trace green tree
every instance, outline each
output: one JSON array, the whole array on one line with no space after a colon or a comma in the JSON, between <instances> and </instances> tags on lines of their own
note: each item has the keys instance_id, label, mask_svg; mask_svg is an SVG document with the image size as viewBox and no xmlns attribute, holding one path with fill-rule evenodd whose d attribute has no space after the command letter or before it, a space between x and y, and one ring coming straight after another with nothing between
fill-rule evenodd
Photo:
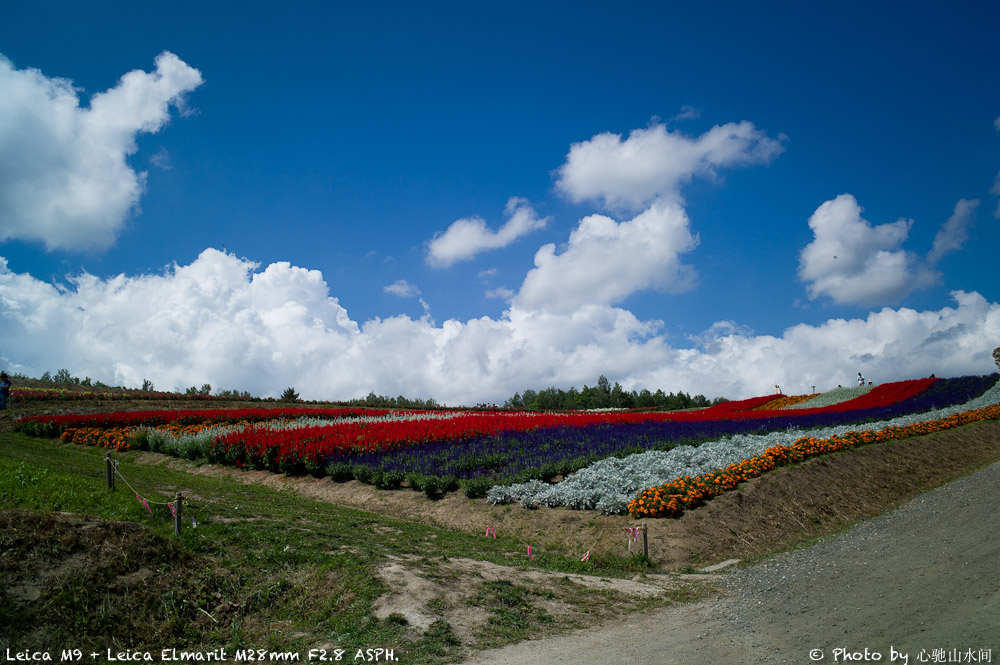
<instances>
[{"instance_id":1,"label":"green tree","mask_svg":"<svg viewBox=\"0 0 1000 665\"><path fill-rule=\"evenodd\" d=\"M647 408L654 405L654 401L652 393L644 387L639 393L636 400L636 404L638 407Z\"/></svg>"},{"instance_id":2,"label":"green tree","mask_svg":"<svg viewBox=\"0 0 1000 665\"><path fill-rule=\"evenodd\" d=\"M1000 347L998 347L994 349L993 353L993 357L997 366L1000 367Z\"/></svg>"},{"instance_id":3,"label":"green tree","mask_svg":"<svg viewBox=\"0 0 1000 665\"><path fill-rule=\"evenodd\" d=\"M288 387L284 392L281 397L281 401L294 402L299 401L299 395L294 389L294 387Z\"/></svg>"}]
</instances>

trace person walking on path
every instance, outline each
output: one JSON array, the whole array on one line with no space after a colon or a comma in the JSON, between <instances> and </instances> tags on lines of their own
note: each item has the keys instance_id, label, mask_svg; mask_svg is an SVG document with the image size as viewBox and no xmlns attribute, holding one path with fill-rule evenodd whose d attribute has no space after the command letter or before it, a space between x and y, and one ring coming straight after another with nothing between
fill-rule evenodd
<instances>
[{"instance_id":1,"label":"person walking on path","mask_svg":"<svg viewBox=\"0 0 1000 665\"><path fill-rule=\"evenodd\" d=\"M865 384L865 380L860 371L858 374L858 385L860 386L864 386Z\"/></svg>"},{"instance_id":2,"label":"person walking on path","mask_svg":"<svg viewBox=\"0 0 1000 665\"><path fill-rule=\"evenodd\" d=\"M10 398L10 391L11 383L6 372L0 372L0 410L7 410Z\"/></svg>"}]
</instances>

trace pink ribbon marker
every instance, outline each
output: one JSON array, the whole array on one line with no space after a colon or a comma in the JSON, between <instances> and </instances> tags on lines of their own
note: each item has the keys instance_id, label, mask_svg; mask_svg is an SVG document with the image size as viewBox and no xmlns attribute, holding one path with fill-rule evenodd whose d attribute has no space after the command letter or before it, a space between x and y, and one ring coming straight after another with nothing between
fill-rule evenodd
<instances>
[{"instance_id":1,"label":"pink ribbon marker","mask_svg":"<svg viewBox=\"0 0 1000 665\"><path fill-rule=\"evenodd\" d=\"M633 527L635 528L624 527L625 531L629 534L628 546L628 550L631 551L631 546L633 542L639 543L639 534L641 530L641 527Z\"/></svg>"},{"instance_id":2,"label":"pink ribbon marker","mask_svg":"<svg viewBox=\"0 0 1000 665\"><path fill-rule=\"evenodd\" d=\"M590 550L588 550L581 559L582 562L589 562Z\"/></svg>"},{"instance_id":3,"label":"pink ribbon marker","mask_svg":"<svg viewBox=\"0 0 1000 665\"><path fill-rule=\"evenodd\" d=\"M527 546L527 552L529 559L533 559L533 553L532 546L528 545L530 546Z\"/></svg>"},{"instance_id":4,"label":"pink ribbon marker","mask_svg":"<svg viewBox=\"0 0 1000 665\"><path fill-rule=\"evenodd\" d=\"M176 517L176 514L174 506L172 502L168 502L167 505L170 511L172 516Z\"/></svg>"},{"instance_id":5,"label":"pink ribbon marker","mask_svg":"<svg viewBox=\"0 0 1000 665\"><path fill-rule=\"evenodd\" d=\"M492 538L496 539L495 529L492 527L487 527L486 530L486 537L488 537L492 536Z\"/></svg>"}]
</instances>

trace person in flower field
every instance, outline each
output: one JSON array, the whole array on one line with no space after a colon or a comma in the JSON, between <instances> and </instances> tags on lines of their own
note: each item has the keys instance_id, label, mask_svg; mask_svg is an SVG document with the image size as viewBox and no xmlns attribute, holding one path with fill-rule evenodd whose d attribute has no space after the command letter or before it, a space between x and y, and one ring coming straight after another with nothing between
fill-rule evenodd
<instances>
[{"instance_id":1,"label":"person in flower field","mask_svg":"<svg viewBox=\"0 0 1000 665\"><path fill-rule=\"evenodd\" d=\"M860 371L858 374L858 385L860 386L864 386L865 384L865 380Z\"/></svg>"},{"instance_id":2,"label":"person in flower field","mask_svg":"<svg viewBox=\"0 0 1000 665\"><path fill-rule=\"evenodd\" d=\"M8 409L7 408L10 397L10 393L11 383L6 372L0 372L0 410Z\"/></svg>"}]
</instances>

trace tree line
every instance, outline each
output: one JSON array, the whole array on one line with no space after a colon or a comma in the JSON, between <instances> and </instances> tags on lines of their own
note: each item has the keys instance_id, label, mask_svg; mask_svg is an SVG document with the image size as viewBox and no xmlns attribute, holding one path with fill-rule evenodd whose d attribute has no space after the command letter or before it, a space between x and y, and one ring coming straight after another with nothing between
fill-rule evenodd
<instances>
[{"instance_id":1,"label":"tree line","mask_svg":"<svg viewBox=\"0 0 1000 665\"><path fill-rule=\"evenodd\" d=\"M617 408L645 408L671 410L706 407L727 401L724 397L717 397L711 401L702 394L692 396L682 391L666 393L661 389L652 392L647 389L627 391L616 381L613 386L605 376L601 374L595 387L585 385L581 391L573 387L567 390L551 387L539 391L528 389L520 393L516 393L505 401L504 407L510 409L549 410L571 410Z\"/></svg>"}]
</instances>

